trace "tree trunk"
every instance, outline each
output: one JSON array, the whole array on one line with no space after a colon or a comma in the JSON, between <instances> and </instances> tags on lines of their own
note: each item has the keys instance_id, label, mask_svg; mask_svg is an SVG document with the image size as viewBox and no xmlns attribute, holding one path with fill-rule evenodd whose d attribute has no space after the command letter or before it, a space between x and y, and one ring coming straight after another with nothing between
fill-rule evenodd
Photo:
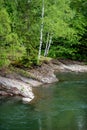
<instances>
[{"instance_id":1,"label":"tree trunk","mask_svg":"<svg viewBox=\"0 0 87 130\"><path fill-rule=\"evenodd\" d=\"M47 50L49 42L49 32L48 32L46 45L45 52L44 51L44 56L46 56L47 52Z\"/></svg>"},{"instance_id":2,"label":"tree trunk","mask_svg":"<svg viewBox=\"0 0 87 130\"><path fill-rule=\"evenodd\" d=\"M43 25L44 13L44 0L42 0L43 4L42 2L42 15L41 19L42 19L41 25L40 36L40 43L38 55L38 61L39 61L41 54L42 43L43 37Z\"/></svg>"},{"instance_id":3,"label":"tree trunk","mask_svg":"<svg viewBox=\"0 0 87 130\"><path fill-rule=\"evenodd\" d=\"M52 42L52 35L50 35L49 44L46 52L46 56L47 56Z\"/></svg>"}]
</instances>

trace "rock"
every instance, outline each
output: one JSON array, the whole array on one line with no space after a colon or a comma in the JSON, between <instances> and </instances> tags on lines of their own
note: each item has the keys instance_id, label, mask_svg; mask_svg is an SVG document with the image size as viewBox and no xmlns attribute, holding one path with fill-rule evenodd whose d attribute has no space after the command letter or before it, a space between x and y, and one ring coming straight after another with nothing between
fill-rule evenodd
<instances>
[{"instance_id":1,"label":"rock","mask_svg":"<svg viewBox=\"0 0 87 130\"><path fill-rule=\"evenodd\" d=\"M51 83L59 81L58 80L54 74L53 76L49 77L42 77L41 81L44 83Z\"/></svg>"},{"instance_id":2,"label":"rock","mask_svg":"<svg viewBox=\"0 0 87 130\"><path fill-rule=\"evenodd\" d=\"M38 81L34 79L29 78L21 76L20 75L20 79L24 82L29 84L33 87L39 86L42 85L42 82Z\"/></svg>"},{"instance_id":3,"label":"rock","mask_svg":"<svg viewBox=\"0 0 87 130\"><path fill-rule=\"evenodd\" d=\"M30 98L22 98L23 103L28 103L33 100Z\"/></svg>"},{"instance_id":4,"label":"rock","mask_svg":"<svg viewBox=\"0 0 87 130\"><path fill-rule=\"evenodd\" d=\"M14 79L7 78L3 77L0 76L0 86L3 86L2 89L4 88L6 91L6 92L11 93L15 95L21 95L27 98L33 99L34 97L34 95L32 91L32 87L28 84L18 80Z\"/></svg>"},{"instance_id":5,"label":"rock","mask_svg":"<svg viewBox=\"0 0 87 130\"><path fill-rule=\"evenodd\" d=\"M30 71L33 76L34 77L36 77L34 78L43 83L52 83L58 81L58 79L57 79L55 74L54 73L54 69L51 63L45 64L45 63L40 67L38 67L34 69L30 70Z\"/></svg>"},{"instance_id":6,"label":"rock","mask_svg":"<svg viewBox=\"0 0 87 130\"><path fill-rule=\"evenodd\" d=\"M0 91L0 95L3 96L8 96L8 93L4 91Z\"/></svg>"},{"instance_id":7,"label":"rock","mask_svg":"<svg viewBox=\"0 0 87 130\"><path fill-rule=\"evenodd\" d=\"M83 65L71 64L67 65L63 64L61 64L61 67L60 72L62 69L63 72L67 71L76 72L87 72L87 65Z\"/></svg>"},{"instance_id":8,"label":"rock","mask_svg":"<svg viewBox=\"0 0 87 130\"><path fill-rule=\"evenodd\" d=\"M87 65L86 65L82 62L75 61L69 60L54 60L52 61L53 67L52 68L58 72L87 72Z\"/></svg>"}]
</instances>

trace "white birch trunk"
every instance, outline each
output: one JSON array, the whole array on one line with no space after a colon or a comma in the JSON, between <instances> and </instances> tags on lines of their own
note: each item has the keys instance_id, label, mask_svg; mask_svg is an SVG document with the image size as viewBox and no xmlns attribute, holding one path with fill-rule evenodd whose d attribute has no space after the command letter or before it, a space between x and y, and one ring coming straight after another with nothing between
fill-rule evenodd
<instances>
[{"instance_id":1,"label":"white birch trunk","mask_svg":"<svg viewBox=\"0 0 87 130\"><path fill-rule=\"evenodd\" d=\"M49 44L47 49L46 56L47 56L52 42L52 35L50 35Z\"/></svg>"},{"instance_id":2,"label":"white birch trunk","mask_svg":"<svg viewBox=\"0 0 87 130\"><path fill-rule=\"evenodd\" d=\"M46 48L45 49L44 56L46 56L47 52L48 45L49 41L49 32L47 36Z\"/></svg>"},{"instance_id":3,"label":"white birch trunk","mask_svg":"<svg viewBox=\"0 0 87 130\"><path fill-rule=\"evenodd\" d=\"M39 61L41 54L42 43L43 37L43 25L44 13L44 0L42 0L43 4L42 2L42 18L41 16L42 21L41 25L40 36L40 43L38 55L38 61Z\"/></svg>"}]
</instances>

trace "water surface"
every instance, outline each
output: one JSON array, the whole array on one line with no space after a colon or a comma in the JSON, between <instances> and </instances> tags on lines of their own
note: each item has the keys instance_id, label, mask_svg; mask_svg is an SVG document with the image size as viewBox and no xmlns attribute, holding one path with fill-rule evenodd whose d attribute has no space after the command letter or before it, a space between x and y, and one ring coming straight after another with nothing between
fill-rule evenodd
<instances>
[{"instance_id":1,"label":"water surface","mask_svg":"<svg viewBox=\"0 0 87 130\"><path fill-rule=\"evenodd\" d=\"M61 73L57 75L59 78L60 82L55 83L53 84L42 86L38 88L35 88L35 90L38 96L37 100L30 104L24 104L20 101L14 98L4 98L0 100L0 130L87 130L87 73Z\"/></svg>"}]
</instances>

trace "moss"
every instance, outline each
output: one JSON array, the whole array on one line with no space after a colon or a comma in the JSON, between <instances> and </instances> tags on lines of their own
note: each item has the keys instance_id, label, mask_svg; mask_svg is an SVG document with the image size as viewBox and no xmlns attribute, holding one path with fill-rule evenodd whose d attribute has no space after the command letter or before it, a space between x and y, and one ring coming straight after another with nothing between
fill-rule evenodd
<instances>
[{"instance_id":1,"label":"moss","mask_svg":"<svg viewBox=\"0 0 87 130\"><path fill-rule=\"evenodd\" d=\"M39 62L38 60L37 65L42 65L42 63L49 63L52 59L53 58L41 56Z\"/></svg>"}]
</instances>

